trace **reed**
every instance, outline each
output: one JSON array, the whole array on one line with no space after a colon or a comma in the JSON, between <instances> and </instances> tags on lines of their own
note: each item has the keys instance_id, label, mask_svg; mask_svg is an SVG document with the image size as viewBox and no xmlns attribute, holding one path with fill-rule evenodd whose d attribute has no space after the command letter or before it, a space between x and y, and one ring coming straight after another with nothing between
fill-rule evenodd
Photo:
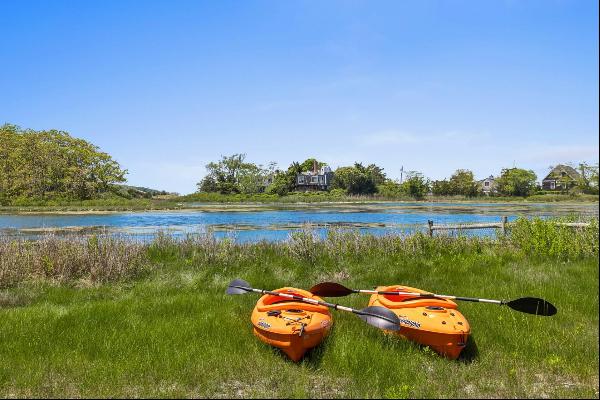
<instances>
[{"instance_id":1,"label":"reed","mask_svg":"<svg viewBox=\"0 0 600 400\"><path fill-rule=\"evenodd\" d=\"M136 242L132 239L107 236L71 237L66 239L51 235L47 235L36 241L13 239L0 235L0 287L8 287L24 281L37 280L49 280L61 283L65 283L77 281L83 282L100 283L137 277L148 267L147 246Z\"/></svg>"},{"instance_id":2,"label":"reed","mask_svg":"<svg viewBox=\"0 0 600 400\"><path fill-rule=\"evenodd\" d=\"M487 257L516 260L531 257L543 257L561 260L574 260L598 256L598 219L592 219L589 228L564 227L547 220L522 218L516 221L511 227L509 234L492 239L459 235L436 235L432 237L422 234L373 236L360 234L358 230L346 229L331 229L322 240L309 225L291 234L288 240L283 242L236 243L232 238L217 240L210 231L200 234L190 234L180 239L160 231L151 242L142 242L127 236L96 235L63 237L47 235L36 241L23 240L0 236L0 287L11 287L21 282L42 279L61 283L72 282L87 282L93 284L132 279L154 270L169 262L184 261L196 268L208 268L233 266L250 262L269 256L277 256L290 265L301 264L319 268L372 259L455 259Z\"/></svg>"}]
</instances>

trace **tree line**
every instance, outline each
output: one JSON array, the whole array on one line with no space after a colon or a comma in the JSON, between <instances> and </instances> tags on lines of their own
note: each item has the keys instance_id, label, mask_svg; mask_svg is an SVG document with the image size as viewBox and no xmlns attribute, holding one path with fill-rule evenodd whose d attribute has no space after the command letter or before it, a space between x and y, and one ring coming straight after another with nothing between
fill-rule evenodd
<instances>
[{"instance_id":1,"label":"tree line","mask_svg":"<svg viewBox=\"0 0 600 400\"><path fill-rule=\"evenodd\" d=\"M82 139L74 138L64 131L50 130L37 131L30 129L22 129L15 125L5 124L0 127L0 204L8 204L16 199L22 198L46 200L55 198L81 200L96 198L103 193L113 190L113 184L124 182L127 171L121 168L119 164L96 146Z\"/></svg>"},{"instance_id":2,"label":"tree line","mask_svg":"<svg viewBox=\"0 0 600 400\"><path fill-rule=\"evenodd\" d=\"M0 127L0 205L15 204L19 199L50 200L85 200L114 195L127 198L138 197L148 197L167 192L158 192L148 189L123 185L127 172L109 155L88 141L73 137L63 131L22 129L15 125L5 124ZM431 180L418 171L409 171L405 179L400 182L387 177L383 168L372 163L367 165L357 162L352 165L339 167L334 171L333 180L328 189L332 194L349 195L376 195L389 198L400 197L422 198L429 194L440 196L452 196L457 195L471 197L482 195L482 189L471 171L459 168L449 179ZM297 190L297 175L313 169L315 165L320 168L328 164L313 158L291 163L286 169L280 169L274 161L264 166L247 161L245 154L232 154L207 165L207 175L197 184L199 192L229 194L251 194L264 193L284 196ZM528 196L538 192L537 177L533 171L517 168L505 168L495 183L496 194L507 196ZM575 187L578 192L598 194L598 165L591 166L581 162L577 168L580 175Z\"/></svg>"},{"instance_id":3,"label":"tree line","mask_svg":"<svg viewBox=\"0 0 600 400\"><path fill-rule=\"evenodd\" d=\"M364 165L358 162L353 165L339 167L334 172L334 178L329 190L334 193L353 195L379 195L383 197L408 197L422 198L431 193L436 196L457 196L474 197L484 195L483 188L475 178L472 171L465 169L458 169L449 179L431 180L418 171L408 171L406 178L401 182L388 178L383 169L375 164ZM262 193L286 195L297 190L296 179L297 175L312 170L315 163L320 168L328 164L311 157L303 162L293 162L286 170L278 169L276 163L272 162L265 166L247 162L245 154L236 154L229 156L222 156L221 160L206 165L208 173L197 185L199 192L229 194L251 194ZM537 176L533 171L519 168L504 168L499 177L495 179L493 194L505 196L520 196L525 197L537 193L541 190L537 183ZM592 166L580 162L578 170L581 176L576 186L580 192L598 194L598 165Z\"/></svg>"}]
</instances>

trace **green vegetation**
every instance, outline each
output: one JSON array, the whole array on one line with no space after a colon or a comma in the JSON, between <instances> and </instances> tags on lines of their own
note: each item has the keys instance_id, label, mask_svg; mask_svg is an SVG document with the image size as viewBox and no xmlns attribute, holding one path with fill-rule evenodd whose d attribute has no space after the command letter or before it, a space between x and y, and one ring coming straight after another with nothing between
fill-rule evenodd
<instances>
[{"instance_id":1,"label":"green vegetation","mask_svg":"<svg viewBox=\"0 0 600 400\"><path fill-rule=\"evenodd\" d=\"M172 198L178 194L146 188L122 184L127 173L109 154L100 151L98 147L82 139L72 137L67 132L54 130L40 131L20 128L14 125L6 124L0 127L0 210L7 211L26 208L31 209L87 209L99 207L105 210L121 210L167 208L175 208L175 202L159 201ZM139 199L154 199L145 201Z\"/></svg>"},{"instance_id":2,"label":"green vegetation","mask_svg":"<svg viewBox=\"0 0 600 400\"><path fill-rule=\"evenodd\" d=\"M274 169L274 164L271 164L270 169L265 169L252 163L245 162L245 154L235 154L231 156L223 156L219 162L212 162L206 165L208 174L198 185L199 190L203 192L226 194L252 194L264 191L264 181Z\"/></svg>"},{"instance_id":3,"label":"green vegetation","mask_svg":"<svg viewBox=\"0 0 600 400\"><path fill-rule=\"evenodd\" d=\"M599 168L598 164L591 166L584 162L579 164L577 169L579 173L579 178L575 185L575 190L583 193L599 195Z\"/></svg>"},{"instance_id":4,"label":"green vegetation","mask_svg":"<svg viewBox=\"0 0 600 400\"><path fill-rule=\"evenodd\" d=\"M132 211L155 210L166 210L181 209L185 206L174 198L157 199L137 198L131 199L119 197L111 197L111 198L84 200L77 201L73 200L56 199L48 200L22 199L13 203L9 206L0 206L0 213L41 212L83 212L106 211Z\"/></svg>"},{"instance_id":5,"label":"green vegetation","mask_svg":"<svg viewBox=\"0 0 600 400\"><path fill-rule=\"evenodd\" d=\"M386 182L386 177L383 169L373 164L371 164L365 167L360 163L355 163L354 166L348 167L341 167L336 170L334 175L333 188L340 189L351 195L372 194L378 192L377 186Z\"/></svg>"},{"instance_id":6,"label":"green vegetation","mask_svg":"<svg viewBox=\"0 0 600 400\"><path fill-rule=\"evenodd\" d=\"M36 131L6 124L0 127L0 212L63 211L113 211L175 209L186 208L185 202L253 202L262 203L388 201L462 201L482 197L481 189L471 170L458 169L448 180L431 181L418 171L409 171L402 182L388 178L383 169L375 164L364 165L358 162L351 166L342 166L333 171L333 180L327 191L299 192L296 182L298 174L326 166L325 162L310 158L301 163L295 161L285 170L279 170L273 161L265 167L246 161L246 154L233 154L206 165L208 173L198 184L198 192L184 196L157 190L123 184L127 172L109 155L85 140L72 137L66 132L54 130ZM485 196L485 201L598 201L598 166L591 166L583 162L577 167L580 177L577 182L571 182L569 191L544 193L536 185L537 178L533 172L515 168L504 169L498 182L498 193L493 196Z\"/></svg>"},{"instance_id":7,"label":"green vegetation","mask_svg":"<svg viewBox=\"0 0 600 400\"><path fill-rule=\"evenodd\" d=\"M449 196L456 195L460 195L468 197L472 197L477 196L479 190L472 171L460 169L453 174L449 180L434 181L431 185L431 190L434 195Z\"/></svg>"},{"instance_id":8,"label":"green vegetation","mask_svg":"<svg viewBox=\"0 0 600 400\"><path fill-rule=\"evenodd\" d=\"M526 197L532 195L536 190L536 182L537 176L533 171L516 168L507 168L502 170L501 176L497 179L499 193L506 196L519 196Z\"/></svg>"},{"instance_id":9,"label":"green vegetation","mask_svg":"<svg viewBox=\"0 0 600 400\"><path fill-rule=\"evenodd\" d=\"M181 200L232 202L248 201L265 202L323 201L353 201L357 198L375 200L422 200L426 198L431 201L442 199L447 200L482 197L492 201L509 201L515 198L521 199L536 195L537 201L546 201L536 183L537 177L533 171L516 168L505 168L497 180L497 190L488 196L484 193L480 183L475 180L473 172L465 169L459 169L448 179L431 181L418 171L408 171L404 181L400 182L387 178L383 169L375 164L364 165L358 162L351 166L342 166L333 171L333 181L327 191L305 194L297 192L298 188L296 181L299 174L308 172L328 165L311 157L302 163L294 162L284 171L277 169L276 163L271 162L267 168L245 161L246 154L235 154L231 156L223 156L219 162L212 162L207 165L208 174L198 185L198 193L182 197ZM598 167L581 163L579 168L581 177L572 190L553 194L571 194L570 200L590 199L580 194L597 194L598 182ZM551 196L548 201L558 201L560 197Z\"/></svg>"},{"instance_id":10,"label":"green vegetation","mask_svg":"<svg viewBox=\"0 0 600 400\"><path fill-rule=\"evenodd\" d=\"M287 243L236 244L228 240L216 241L207 236L189 237L179 242L165 235L148 244L98 237L64 240L51 237L34 242L0 239L0 351L0 397L424 397L598 397L598 279L598 224L586 229L560 228L550 222L521 220L512 227L510 235L496 240L448 236L375 237L334 230L326 240L317 240L310 231L296 233ZM346 313L335 313L332 335L298 364L289 361L277 350L258 341L252 334L249 316L258 296L228 297L223 292L228 282L240 276L257 287L272 288L290 285L306 288L319 281L334 280L356 288L395 282L456 295L509 299L527 295L546 298L557 306L560 312L552 318L534 317L491 305L460 303L460 309L469 320L474 335L459 361L444 360L428 349L378 331ZM357 295L339 300L345 305L364 308L368 298Z\"/></svg>"},{"instance_id":11,"label":"green vegetation","mask_svg":"<svg viewBox=\"0 0 600 400\"><path fill-rule=\"evenodd\" d=\"M171 198L176 197L180 194L176 193L170 193L163 190L159 190L143 187L126 185L122 184L112 185L113 192L122 198L128 199L141 198L149 199L154 198Z\"/></svg>"},{"instance_id":12,"label":"green vegetation","mask_svg":"<svg viewBox=\"0 0 600 400\"><path fill-rule=\"evenodd\" d=\"M85 200L99 197L103 194L111 191L111 185L124 181L126 172L107 154L102 152L95 146L84 140L71 137L68 133L54 130L46 131L23 130L13 125L4 124L0 129L0 205L6 205L12 203L17 204L21 201L58 199L75 200Z\"/></svg>"},{"instance_id":13,"label":"green vegetation","mask_svg":"<svg viewBox=\"0 0 600 400\"><path fill-rule=\"evenodd\" d=\"M550 194L533 195L528 197L506 196L470 197L457 195L453 196L439 196L427 195L418 199L404 193L398 184L388 183L379 186L379 192L372 195L347 195L343 190L335 189L328 192L324 191L306 192L291 192L284 196L274 194L262 193L249 195L245 194L237 194L225 195L218 193L196 193L176 198L176 200L185 203L189 202L224 203L307 203L330 202L363 202L396 201L414 202L416 200L431 202L502 203L519 202L531 203L548 202L598 202L598 195L548 193ZM420 178L417 176L413 184L417 190L420 186ZM408 180L405 180L405 185L409 186Z\"/></svg>"}]
</instances>

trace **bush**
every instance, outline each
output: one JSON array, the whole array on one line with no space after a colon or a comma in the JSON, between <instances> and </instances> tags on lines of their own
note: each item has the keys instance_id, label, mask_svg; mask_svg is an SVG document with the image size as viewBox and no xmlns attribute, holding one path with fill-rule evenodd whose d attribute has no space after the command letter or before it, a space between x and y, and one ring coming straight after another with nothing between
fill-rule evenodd
<instances>
[{"instance_id":1,"label":"bush","mask_svg":"<svg viewBox=\"0 0 600 400\"><path fill-rule=\"evenodd\" d=\"M556 222L564 222L568 220L544 220L537 218L531 220L524 218L520 218L510 226L510 233L507 237L513 246L528 255L545 256L560 259L576 259L591 256L598 256L598 219L591 220L589 227L580 228L560 225Z\"/></svg>"}]
</instances>

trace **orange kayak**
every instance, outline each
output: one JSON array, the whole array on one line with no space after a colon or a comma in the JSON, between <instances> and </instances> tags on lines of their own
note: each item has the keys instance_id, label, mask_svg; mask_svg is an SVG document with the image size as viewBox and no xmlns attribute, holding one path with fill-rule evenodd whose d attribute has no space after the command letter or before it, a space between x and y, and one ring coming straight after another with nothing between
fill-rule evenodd
<instances>
[{"instance_id":1,"label":"orange kayak","mask_svg":"<svg viewBox=\"0 0 600 400\"><path fill-rule=\"evenodd\" d=\"M332 325L332 318L329 310L326 306L310 304L300 301L296 301L274 295L266 294L259 299L253 311L251 319L254 329L254 334L262 341L282 350L294 361L300 360L306 351L320 344L329 332ZM283 293L293 294L318 300L323 300L305 290L287 287L273 291Z\"/></svg>"},{"instance_id":2,"label":"orange kayak","mask_svg":"<svg viewBox=\"0 0 600 400\"><path fill-rule=\"evenodd\" d=\"M370 299L369 306L382 306L391 310L399 317L401 324L401 329L396 333L408 339L429 347L440 354L451 359L456 359L465 347L470 333L470 327L468 322L465 318L457 309L457 304L450 300L439 298L425 298L408 294L398 295L389 295L373 294ZM396 286L376 287L376 291L407 292L429 293L422 290L406 286L394 285Z\"/></svg>"}]
</instances>

